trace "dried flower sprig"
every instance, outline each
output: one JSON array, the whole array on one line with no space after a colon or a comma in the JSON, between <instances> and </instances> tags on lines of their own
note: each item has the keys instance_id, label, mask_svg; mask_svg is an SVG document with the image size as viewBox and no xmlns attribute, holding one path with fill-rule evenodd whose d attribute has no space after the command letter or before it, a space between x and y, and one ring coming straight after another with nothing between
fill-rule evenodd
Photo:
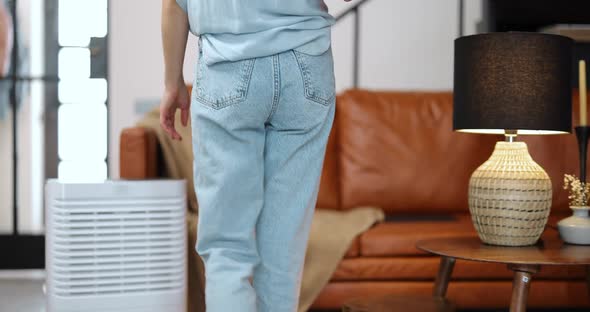
<instances>
[{"instance_id":1,"label":"dried flower sprig","mask_svg":"<svg viewBox=\"0 0 590 312\"><path fill-rule=\"evenodd\" d=\"M564 177L564 189L569 191L569 195L568 197L570 201L570 206L587 206L590 192L590 184L580 181L575 175L571 175L565 174Z\"/></svg>"}]
</instances>

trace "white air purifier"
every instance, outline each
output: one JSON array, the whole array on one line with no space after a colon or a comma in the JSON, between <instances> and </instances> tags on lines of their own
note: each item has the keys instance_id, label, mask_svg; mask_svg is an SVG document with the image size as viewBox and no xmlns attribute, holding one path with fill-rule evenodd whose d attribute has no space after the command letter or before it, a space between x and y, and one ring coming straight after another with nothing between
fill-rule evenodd
<instances>
[{"instance_id":1,"label":"white air purifier","mask_svg":"<svg viewBox=\"0 0 590 312\"><path fill-rule=\"evenodd\" d=\"M46 312L186 312L187 280L187 241L185 216L186 210L186 182L179 180L126 181L107 181L100 183L70 183L57 180L48 180L45 187L46 197L46 284Z\"/></svg>"}]
</instances>

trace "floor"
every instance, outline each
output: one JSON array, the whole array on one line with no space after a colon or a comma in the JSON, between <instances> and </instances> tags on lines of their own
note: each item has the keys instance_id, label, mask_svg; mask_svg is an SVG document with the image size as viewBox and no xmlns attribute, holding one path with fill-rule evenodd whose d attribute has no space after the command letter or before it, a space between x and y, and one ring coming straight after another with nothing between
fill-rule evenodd
<instances>
[{"instance_id":1,"label":"floor","mask_svg":"<svg viewBox=\"0 0 590 312\"><path fill-rule=\"evenodd\" d=\"M0 312L44 312L45 308L43 287L44 281L44 272L41 270L32 270L30 271L0 271Z\"/></svg>"},{"instance_id":2,"label":"floor","mask_svg":"<svg viewBox=\"0 0 590 312\"><path fill-rule=\"evenodd\" d=\"M43 289L44 279L44 271L40 270L22 271L4 271L0 270L0 312L45 312L44 304L44 293ZM588 310L574 309L567 309L549 310L546 309L542 310L528 310L528 312L581 312ZM507 312L509 309L501 309L499 310L468 310L458 312ZM338 310L329 311L324 310L320 311L309 311L312 312L341 312Z\"/></svg>"},{"instance_id":3,"label":"floor","mask_svg":"<svg viewBox=\"0 0 590 312\"><path fill-rule=\"evenodd\" d=\"M528 309L527 312L588 312L588 310L586 309L556 309L558 310L552 309L551 310L545 309ZM459 310L456 312L509 312L508 308L504 309L484 310ZM308 312L341 312L341 310L311 310Z\"/></svg>"},{"instance_id":4,"label":"floor","mask_svg":"<svg viewBox=\"0 0 590 312\"><path fill-rule=\"evenodd\" d=\"M586 309L532 309L528 309L527 312L588 312L588 310ZM488 310L490 309L470 310L459 310L456 312L509 312L508 308L504 309L496 309ZM341 310L311 310L307 312L341 312Z\"/></svg>"}]
</instances>

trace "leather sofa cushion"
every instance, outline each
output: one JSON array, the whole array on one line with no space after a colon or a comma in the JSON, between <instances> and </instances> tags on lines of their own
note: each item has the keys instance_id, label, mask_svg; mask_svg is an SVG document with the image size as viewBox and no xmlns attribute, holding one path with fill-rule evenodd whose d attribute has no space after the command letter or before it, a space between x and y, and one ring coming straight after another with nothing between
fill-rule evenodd
<instances>
[{"instance_id":1,"label":"leather sofa cushion","mask_svg":"<svg viewBox=\"0 0 590 312\"><path fill-rule=\"evenodd\" d=\"M429 216L403 217L389 217L385 222L378 224L362 234L360 238L361 247L360 252L362 257L371 257L386 256L390 257L399 256L415 256L428 255L414 247L419 240L434 238L477 235L468 214L449 214L451 215Z\"/></svg>"},{"instance_id":2,"label":"leather sofa cushion","mask_svg":"<svg viewBox=\"0 0 590 312\"><path fill-rule=\"evenodd\" d=\"M452 132L452 94L448 92L433 93L383 92L353 90L343 93L339 98L337 116L341 205L345 209L366 205L382 207L387 213L427 213L464 212L468 210L467 195L468 181L473 171L490 156L496 141L502 137L459 133Z\"/></svg>"},{"instance_id":3,"label":"leather sofa cushion","mask_svg":"<svg viewBox=\"0 0 590 312\"><path fill-rule=\"evenodd\" d=\"M336 117L338 131L336 148L340 196L339 204L344 210L358 206L371 205L382 207L387 213L427 213L466 212L468 180L473 171L490 156L496 141L504 139L500 136L456 133L452 131L452 92L378 92L362 90L350 90L338 96L338 113ZM522 136L518 138L528 144L530 155L548 172L553 184L553 212L569 212L567 193L562 187L564 173L579 175L577 143L574 134L553 136ZM574 91L573 102L573 126L578 124L579 93ZM587 173L590 177L590 166Z\"/></svg>"},{"instance_id":4,"label":"leather sofa cushion","mask_svg":"<svg viewBox=\"0 0 590 312\"><path fill-rule=\"evenodd\" d=\"M552 213L572 213L569 209L568 191L563 189L563 178L565 173L579 175L579 161L577 141L575 134L566 134L568 135L530 136L524 136L520 139L527 143L530 154L535 161L544 168L552 180L553 192L553 198ZM573 96L573 109L572 124L575 128L579 123L579 93L576 91ZM590 165L587 169L587 177L590 177Z\"/></svg>"},{"instance_id":5,"label":"leather sofa cushion","mask_svg":"<svg viewBox=\"0 0 590 312\"><path fill-rule=\"evenodd\" d=\"M146 128L139 127L123 129L120 138L120 178L127 179L145 179L156 178L158 175L158 161L157 146L158 144L156 134Z\"/></svg>"},{"instance_id":6,"label":"leather sofa cushion","mask_svg":"<svg viewBox=\"0 0 590 312\"><path fill-rule=\"evenodd\" d=\"M432 296L433 281L409 281L405 282L393 281L369 281L363 282L353 281L331 283L327 285L316 299L312 307L316 309L336 309L341 308L343 303L355 297L364 297L389 295L396 296ZM450 283L447 296L452 302L456 304L458 309L500 309L504 310L509 305L512 291L512 281L456 281ZM532 281L528 299L528 308L552 308L558 311L566 307L590 307L590 302L586 281L541 281Z\"/></svg>"},{"instance_id":7,"label":"leather sofa cushion","mask_svg":"<svg viewBox=\"0 0 590 312\"><path fill-rule=\"evenodd\" d=\"M345 255L344 258L352 258L359 257L360 255L360 236L356 236L358 237L355 237Z\"/></svg>"},{"instance_id":8,"label":"leather sofa cushion","mask_svg":"<svg viewBox=\"0 0 590 312\"><path fill-rule=\"evenodd\" d=\"M339 196L339 187L338 164L338 155L337 142L338 127L335 119L334 123L328 139L321 177L320 185L317 202L317 207L324 209L340 209Z\"/></svg>"},{"instance_id":9,"label":"leather sofa cushion","mask_svg":"<svg viewBox=\"0 0 590 312\"><path fill-rule=\"evenodd\" d=\"M412 257L367 257L343 259L330 280L334 282L349 281L409 281L434 280L439 268L440 258L432 256L416 256ZM452 280L512 280L514 274L503 264L457 260L452 275ZM581 280L585 278L586 271L583 266L544 266L539 273L535 275L534 279L552 279Z\"/></svg>"},{"instance_id":10,"label":"leather sofa cushion","mask_svg":"<svg viewBox=\"0 0 590 312\"><path fill-rule=\"evenodd\" d=\"M416 256L424 256L428 254L416 248L416 244L419 240L438 238L477 235L472 223L471 218L469 214L451 214L447 215L430 216L426 215L408 217L400 216L388 216L385 222L376 225L360 235L360 257L393 257ZM548 222L548 227L553 227L560 220L568 215L555 213L551 216ZM545 231L544 235L559 235L555 229Z\"/></svg>"},{"instance_id":11,"label":"leather sofa cushion","mask_svg":"<svg viewBox=\"0 0 590 312\"><path fill-rule=\"evenodd\" d=\"M553 191L553 197L552 212L572 212L569 209L568 191L563 189L563 183L564 173L579 175L578 162L578 155L577 142L574 134L567 135L547 136L546 137L536 136L524 137L522 140L526 142L530 154L535 162L542 166L551 178Z\"/></svg>"}]
</instances>

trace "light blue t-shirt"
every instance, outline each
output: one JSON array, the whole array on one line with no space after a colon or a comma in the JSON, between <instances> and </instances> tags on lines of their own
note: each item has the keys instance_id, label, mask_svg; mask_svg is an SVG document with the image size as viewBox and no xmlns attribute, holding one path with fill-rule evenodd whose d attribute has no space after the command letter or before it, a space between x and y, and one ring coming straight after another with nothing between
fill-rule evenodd
<instances>
[{"instance_id":1,"label":"light blue t-shirt","mask_svg":"<svg viewBox=\"0 0 590 312\"><path fill-rule=\"evenodd\" d=\"M191 33L201 37L201 41L204 61L209 65L221 61L234 61L271 55L294 49L301 52L313 55L320 55L330 47L330 28L334 23L334 19L326 10L322 0L175 0L188 15Z\"/></svg>"}]
</instances>

